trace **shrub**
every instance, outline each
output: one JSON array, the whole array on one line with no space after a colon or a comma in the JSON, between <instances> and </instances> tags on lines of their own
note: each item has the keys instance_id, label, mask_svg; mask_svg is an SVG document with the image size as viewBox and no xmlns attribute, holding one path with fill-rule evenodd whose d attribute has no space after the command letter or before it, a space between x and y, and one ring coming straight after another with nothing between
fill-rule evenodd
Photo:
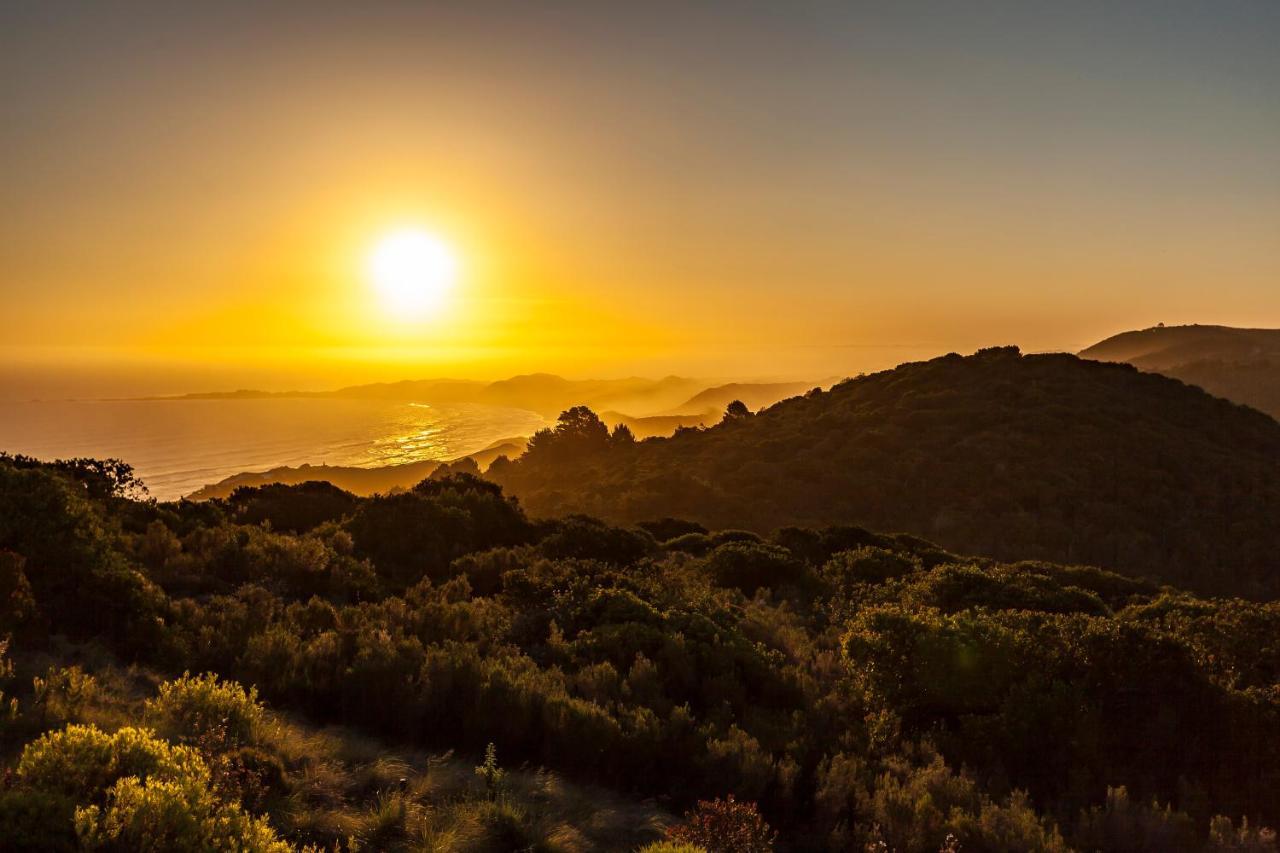
<instances>
[{"instance_id":1,"label":"shrub","mask_svg":"<svg viewBox=\"0 0 1280 853\"><path fill-rule=\"evenodd\" d=\"M291 853L291 846L278 839L265 819L255 818L242 811L239 806L218 800L198 777L185 777L174 780L127 777L119 780L106 793L105 804L76 808L74 828L83 850L116 850L194 853L212 850L235 850L244 853Z\"/></svg>"},{"instance_id":2,"label":"shrub","mask_svg":"<svg viewBox=\"0 0 1280 853\"><path fill-rule=\"evenodd\" d=\"M1202 848L1191 819L1186 814L1153 802L1149 804L1135 803L1130 799L1126 787L1108 787L1104 806L1095 806L1081 814L1073 842L1083 849L1128 850L1193 851Z\"/></svg>"},{"instance_id":3,"label":"shrub","mask_svg":"<svg viewBox=\"0 0 1280 853\"><path fill-rule=\"evenodd\" d=\"M113 734L106 734L95 726L70 725L58 731L49 733L24 747L15 775L21 784L40 790L64 795L75 802L87 802L123 777L170 779L196 777L208 784L208 769L195 750L185 746L175 746L157 738L149 731L130 727L123 728Z\"/></svg>"},{"instance_id":4,"label":"shrub","mask_svg":"<svg viewBox=\"0 0 1280 853\"><path fill-rule=\"evenodd\" d=\"M264 708L257 700L256 688L245 689L234 681L220 681L216 674L208 673L201 676L184 675L179 679L161 684L157 696L146 703L146 716L167 732L183 740L217 748L231 747L254 742L256 729L261 722Z\"/></svg>"},{"instance_id":5,"label":"shrub","mask_svg":"<svg viewBox=\"0 0 1280 853\"><path fill-rule=\"evenodd\" d=\"M95 677L84 672L78 665L62 668L50 667L45 677L34 677L33 682L33 705L39 709L42 720L47 723L50 717L65 722L78 718L85 707L97 696L99 687Z\"/></svg>"},{"instance_id":6,"label":"shrub","mask_svg":"<svg viewBox=\"0 0 1280 853\"><path fill-rule=\"evenodd\" d=\"M920 561L908 556L874 546L863 546L852 550L841 552L833 556L823 567L823 573L840 588L846 588L855 583L879 583L908 574L920 568Z\"/></svg>"},{"instance_id":7,"label":"shrub","mask_svg":"<svg viewBox=\"0 0 1280 853\"><path fill-rule=\"evenodd\" d=\"M789 552L775 546L750 541L732 541L716 547L706 559L707 570L718 585L740 589L745 595L751 595L761 587L774 588L799 581L804 574L804 566L793 558Z\"/></svg>"},{"instance_id":8,"label":"shrub","mask_svg":"<svg viewBox=\"0 0 1280 853\"><path fill-rule=\"evenodd\" d=\"M3 689L0 689L0 732L19 717L18 700L11 697L6 699ZM0 638L0 688L6 687L13 674L13 665L7 655L9 642L7 638Z\"/></svg>"},{"instance_id":9,"label":"shrub","mask_svg":"<svg viewBox=\"0 0 1280 853\"><path fill-rule=\"evenodd\" d=\"M687 813L684 821L667 829L667 841L700 847L711 853L768 853L772 851L776 835L761 816L755 803L738 802L731 793L724 800L700 801L695 809Z\"/></svg>"},{"instance_id":10,"label":"shrub","mask_svg":"<svg viewBox=\"0 0 1280 853\"><path fill-rule=\"evenodd\" d=\"M71 818L76 804L60 794L23 787L15 787L0 791L0 836L4 849L59 852L77 850L76 838Z\"/></svg>"},{"instance_id":11,"label":"shrub","mask_svg":"<svg viewBox=\"0 0 1280 853\"><path fill-rule=\"evenodd\" d=\"M7 839L31 839L36 849L72 849L71 827L82 850L179 851L238 850L280 853L292 849L278 839L265 821L246 815L238 805L224 802L213 793L209 769L194 748L172 745L139 728L124 728L110 735L92 726L71 725L25 746L16 770L16 787L4 792L0 805L0 825Z\"/></svg>"}]
</instances>

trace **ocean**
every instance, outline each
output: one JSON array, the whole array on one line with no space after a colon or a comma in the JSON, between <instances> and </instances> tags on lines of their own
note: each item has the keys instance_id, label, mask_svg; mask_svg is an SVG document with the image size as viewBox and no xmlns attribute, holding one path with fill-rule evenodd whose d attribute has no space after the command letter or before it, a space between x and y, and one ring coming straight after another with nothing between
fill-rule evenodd
<instances>
[{"instance_id":1,"label":"ocean","mask_svg":"<svg viewBox=\"0 0 1280 853\"><path fill-rule=\"evenodd\" d=\"M474 452L505 438L530 435L547 423L541 415L521 409L471 404L435 405L411 402L318 398L277 398L224 400L103 400L0 402L0 451L46 459L75 457L120 458L132 465L153 496L161 500L175 499L236 473L305 463L371 467L426 460L451 458Z\"/></svg>"}]
</instances>

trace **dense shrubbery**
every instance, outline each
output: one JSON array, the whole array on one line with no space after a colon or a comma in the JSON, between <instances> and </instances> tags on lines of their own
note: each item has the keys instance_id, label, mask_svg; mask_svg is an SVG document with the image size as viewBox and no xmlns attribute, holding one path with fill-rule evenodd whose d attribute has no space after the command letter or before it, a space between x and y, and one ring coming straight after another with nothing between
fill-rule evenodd
<instances>
[{"instance_id":1,"label":"dense shrubbery","mask_svg":"<svg viewBox=\"0 0 1280 853\"><path fill-rule=\"evenodd\" d=\"M960 558L912 536L884 536L853 527L783 529L768 539L743 531L706 532L668 519L640 530L618 528L581 516L532 523L498 488L467 474L434 479L400 496L350 500L350 511L318 519L313 488L271 490L258 523L244 523L253 495L208 505L153 504L89 495L67 471L0 464L0 482L60 498L42 505L64 541L40 543L12 525L1 544L44 573L30 582L30 603L56 633L100 637L120 654L182 676L161 686L143 719L169 741L138 733L121 736L156 746L112 752L109 735L70 728L27 746L0 815L14 834L59 825L62 843L130 844L135 832L197 833L224 818L246 832L268 831L245 815L271 811L283 770L259 744L263 700L321 722L349 724L405 745L480 754L491 743L510 766L540 765L695 812L687 827L754 815L779 831L778 849L1012 850L1109 849L1272 843L1260 829L1280 817L1280 605L1201 599L1092 568ZM57 565L79 578L113 572L146 592L148 627L104 625L82 589L57 577ZM136 754L191 764L190 774L143 769L134 783L115 770ZM676 832L670 840L720 850L724 838ZM69 668L56 676L68 696L85 688ZM172 809L190 823L155 828ZM30 515L19 493L1 493L2 500ZM34 649L46 642L38 631L15 641ZM59 710L42 725L60 725L75 714ZM493 825L510 820L495 797ZM405 821L390 799L387 821Z\"/></svg>"}]
</instances>

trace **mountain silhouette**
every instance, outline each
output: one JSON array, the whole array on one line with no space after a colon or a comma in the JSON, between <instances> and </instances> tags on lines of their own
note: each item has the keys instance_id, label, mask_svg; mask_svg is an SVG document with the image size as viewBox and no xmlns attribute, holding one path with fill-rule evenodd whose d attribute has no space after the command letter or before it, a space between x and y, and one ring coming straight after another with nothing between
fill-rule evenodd
<instances>
[{"instance_id":1,"label":"mountain silhouette","mask_svg":"<svg viewBox=\"0 0 1280 853\"><path fill-rule=\"evenodd\" d=\"M740 527L766 532L785 525L849 523L925 536L951 549L1003 558L1041 558L1111 567L1208 591L1258 595L1279 591L1280 518L1280 422L1172 379L1123 365L1084 360L1068 354L1024 355L1011 346L963 356L953 354L850 380L712 427L641 442L583 442L578 453L530 451L512 463L497 462L489 473L535 514L582 512L625 523L676 515L714 527Z\"/></svg>"}]
</instances>

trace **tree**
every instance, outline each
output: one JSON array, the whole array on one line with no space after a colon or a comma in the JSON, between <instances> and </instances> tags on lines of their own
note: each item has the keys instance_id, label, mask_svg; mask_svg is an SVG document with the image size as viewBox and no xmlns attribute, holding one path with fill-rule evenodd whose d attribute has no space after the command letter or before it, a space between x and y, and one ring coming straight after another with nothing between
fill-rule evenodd
<instances>
[{"instance_id":1,"label":"tree","mask_svg":"<svg viewBox=\"0 0 1280 853\"><path fill-rule=\"evenodd\" d=\"M591 456L608 448L610 444L609 429L592 410L585 406L575 406L561 413L554 428L541 430L530 439L525 456L535 459L542 459L555 463L570 461L586 456Z\"/></svg>"},{"instance_id":2,"label":"tree","mask_svg":"<svg viewBox=\"0 0 1280 853\"><path fill-rule=\"evenodd\" d=\"M751 417L752 413L748 407L740 400L734 400L727 405L722 422L727 423Z\"/></svg>"},{"instance_id":3,"label":"tree","mask_svg":"<svg viewBox=\"0 0 1280 853\"><path fill-rule=\"evenodd\" d=\"M619 423L614 428L610 436L610 445L620 445L635 444L635 439L634 434L626 424Z\"/></svg>"}]
</instances>

